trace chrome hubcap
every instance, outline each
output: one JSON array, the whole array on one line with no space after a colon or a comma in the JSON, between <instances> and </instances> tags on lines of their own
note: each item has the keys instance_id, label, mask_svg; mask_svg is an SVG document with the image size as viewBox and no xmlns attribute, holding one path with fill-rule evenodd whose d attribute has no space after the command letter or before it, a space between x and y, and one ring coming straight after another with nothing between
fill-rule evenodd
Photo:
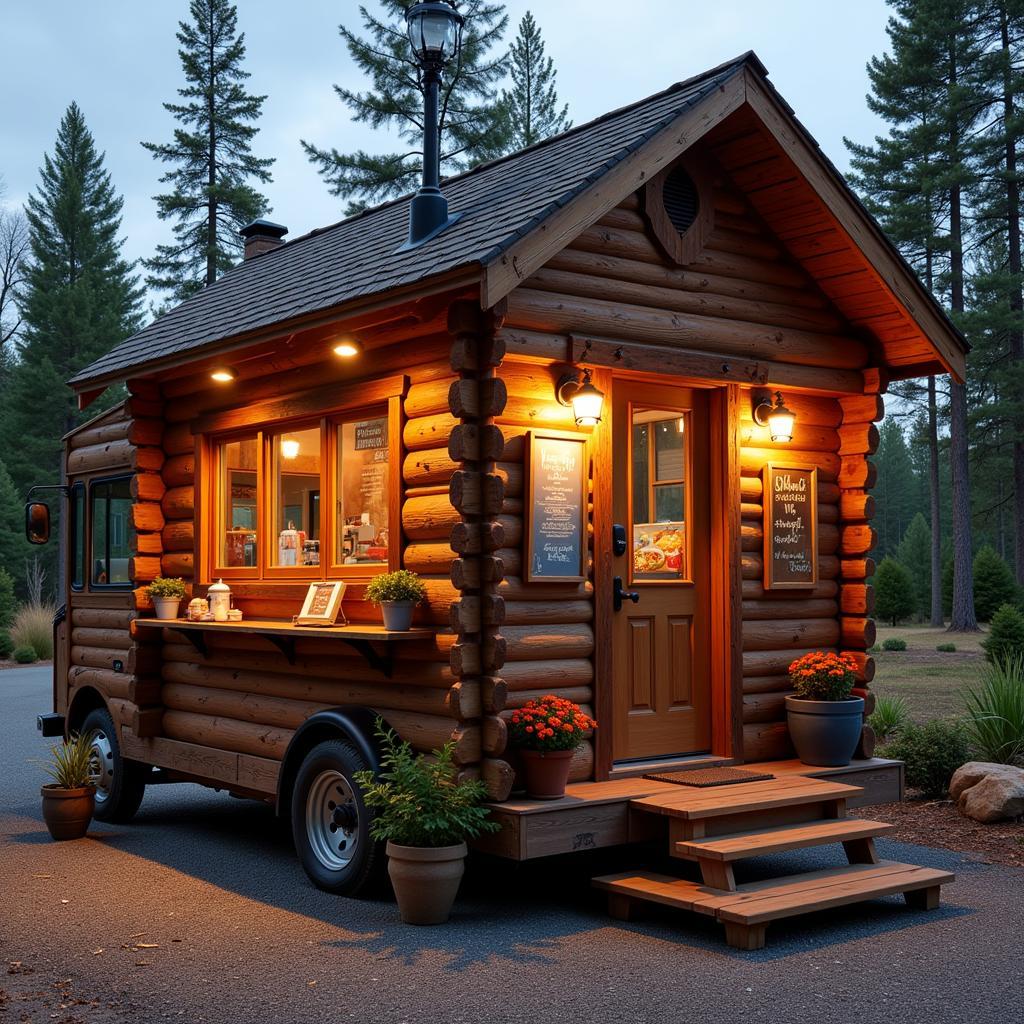
<instances>
[{"instance_id":1,"label":"chrome hubcap","mask_svg":"<svg viewBox=\"0 0 1024 1024\"><path fill-rule=\"evenodd\" d=\"M101 803L109 798L111 788L113 780L113 750L109 739L102 730L96 730L92 735L90 742L90 770L96 790L95 798L97 803Z\"/></svg>"},{"instance_id":2,"label":"chrome hubcap","mask_svg":"<svg viewBox=\"0 0 1024 1024\"><path fill-rule=\"evenodd\" d=\"M354 792L348 780L337 770L325 770L316 777L309 790L306 802L306 830L310 845L316 857L325 868L336 871L345 868L356 854L359 840L359 814Z\"/></svg>"}]
</instances>

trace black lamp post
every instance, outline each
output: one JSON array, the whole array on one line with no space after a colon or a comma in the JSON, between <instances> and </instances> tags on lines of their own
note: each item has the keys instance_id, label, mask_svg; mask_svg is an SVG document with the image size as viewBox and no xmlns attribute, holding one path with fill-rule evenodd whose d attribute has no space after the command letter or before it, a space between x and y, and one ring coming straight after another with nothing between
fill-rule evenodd
<instances>
[{"instance_id":1,"label":"black lamp post","mask_svg":"<svg viewBox=\"0 0 1024 1024\"><path fill-rule=\"evenodd\" d=\"M424 99L424 134L422 186L411 201L409 238L404 248L414 247L435 236L458 217L449 218L447 202L440 189L439 96L443 68L459 54L464 20L449 0L428 0L411 6L406 15L409 39L422 76Z\"/></svg>"}]
</instances>

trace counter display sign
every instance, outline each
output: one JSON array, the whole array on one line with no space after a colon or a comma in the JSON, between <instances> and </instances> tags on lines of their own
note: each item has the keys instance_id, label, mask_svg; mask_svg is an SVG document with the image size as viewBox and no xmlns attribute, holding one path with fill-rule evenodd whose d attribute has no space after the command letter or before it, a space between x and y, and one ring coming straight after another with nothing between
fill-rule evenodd
<instances>
[{"instance_id":1,"label":"counter display sign","mask_svg":"<svg viewBox=\"0 0 1024 1024\"><path fill-rule=\"evenodd\" d=\"M813 467L770 464L762 470L764 523L764 586L766 590L812 588L818 583L817 544L817 470Z\"/></svg>"},{"instance_id":2,"label":"counter display sign","mask_svg":"<svg viewBox=\"0 0 1024 1024\"><path fill-rule=\"evenodd\" d=\"M584 580L586 545L585 527L587 466L585 437L531 432L529 436L528 469L528 498L526 512L526 578L528 582L568 582Z\"/></svg>"}]
</instances>

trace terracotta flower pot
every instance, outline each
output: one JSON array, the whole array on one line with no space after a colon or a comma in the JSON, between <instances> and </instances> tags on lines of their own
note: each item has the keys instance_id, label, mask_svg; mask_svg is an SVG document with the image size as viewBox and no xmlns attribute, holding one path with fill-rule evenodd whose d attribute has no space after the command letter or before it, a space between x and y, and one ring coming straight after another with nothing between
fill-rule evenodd
<instances>
[{"instance_id":1,"label":"terracotta flower pot","mask_svg":"<svg viewBox=\"0 0 1024 1024\"><path fill-rule=\"evenodd\" d=\"M388 859L388 873L394 889L402 921L409 924L422 925L441 924L448 920L464 871L464 861L468 851L465 843L439 848L408 847L388 841L386 848Z\"/></svg>"},{"instance_id":2,"label":"terracotta flower pot","mask_svg":"<svg viewBox=\"0 0 1024 1024\"><path fill-rule=\"evenodd\" d=\"M41 788L42 802L42 813L49 832L54 840L65 840L82 838L86 834L94 812L95 788L90 786L73 789L66 789L55 784L46 784Z\"/></svg>"},{"instance_id":3,"label":"terracotta flower pot","mask_svg":"<svg viewBox=\"0 0 1024 1024\"><path fill-rule=\"evenodd\" d=\"M380 601L384 627L391 631L406 631L411 628L413 613L415 606L414 602L408 601Z\"/></svg>"},{"instance_id":4,"label":"terracotta flower pot","mask_svg":"<svg viewBox=\"0 0 1024 1024\"><path fill-rule=\"evenodd\" d=\"M156 619L177 619L181 598L169 598L155 597L152 599L154 606Z\"/></svg>"},{"instance_id":5,"label":"terracotta flower pot","mask_svg":"<svg viewBox=\"0 0 1024 1024\"><path fill-rule=\"evenodd\" d=\"M843 766L850 763L862 731L865 701L860 697L831 701L802 699L787 695L785 701L789 733L797 754L804 764L816 766Z\"/></svg>"},{"instance_id":6,"label":"terracotta flower pot","mask_svg":"<svg viewBox=\"0 0 1024 1024\"><path fill-rule=\"evenodd\" d=\"M540 751L521 749L520 753L524 770L527 795L535 799L557 799L564 796L574 751L570 749L566 750Z\"/></svg>"}]
</instances>

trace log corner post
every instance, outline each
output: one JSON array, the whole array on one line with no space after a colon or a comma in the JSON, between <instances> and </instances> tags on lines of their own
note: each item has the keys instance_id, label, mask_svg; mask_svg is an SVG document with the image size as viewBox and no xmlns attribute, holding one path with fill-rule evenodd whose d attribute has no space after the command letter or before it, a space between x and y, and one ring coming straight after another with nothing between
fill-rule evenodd
<instances>
[{"instance_id":1,"label":"log corner post","mask_svg":"<svg viewBox=\"0 0 1024 1024\"><path fill-rule=\"evenodd\" d=\"M506 688L499 675L505 659L505 645L499 631L504 618L504 601L497 591L505 570L497 551L505 538L499 518L504 498L504 482L495 469L505 441L493 420L505 407L506 391L494 372L504 357L504 344L497 335L503 317L496 311L482 311L474 301L460 299L449 307L448 330L452 337L451 366L459 378L452 383L449 395L450 414L458 420L449 440L449 456L458 466L450 482L450 499L461 520L453 527L450 542L455 555L450 576L460 595L451 607L451 624L457 635L451 665L456 675L477 668L482 698L482 743L480 773L491 800L507 799L515 776L510 764L502 759L508 738L505 723L499 716L504 707Z\"/></svg>"}]
</instances>

